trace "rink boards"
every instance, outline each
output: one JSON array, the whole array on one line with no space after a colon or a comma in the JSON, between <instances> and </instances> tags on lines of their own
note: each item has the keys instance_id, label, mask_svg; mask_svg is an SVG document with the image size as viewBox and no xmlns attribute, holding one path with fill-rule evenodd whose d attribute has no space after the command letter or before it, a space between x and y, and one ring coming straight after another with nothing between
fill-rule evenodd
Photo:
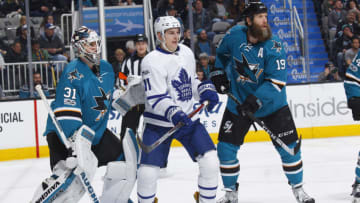
<instances>
[{"instance_id":1,"label":"rink boards","mask_svg":"<svg viewBox=\"0 0 360 203\"><path fill-rule=\"evenodd\" d=\"M352 120L351 111L347 108L346 99L342 83L332 83L330 84L320 84L289 86L287 88L288 102L296 124L298 132L304 138L318 138L360 135L360 123L356 123ZM18 101L0 102L0 161L41 157L45 157L49 155L46 140L42 135L45 129L47 114L46 110L41 100L24 100ZM223 113L226 105L227 97L221 94L219 106L218 104L212 112L202 111L199 114L202 122L206 127L215 142ZM246 138L246 142L265 141L269 141L268 135L259 127L256 133L252 128ZM108 127L116 134L120 134L121 116L116 112L111 112ZM174 141L172 146L181 146L178 142Z\"/></svg>"}]
</instances>

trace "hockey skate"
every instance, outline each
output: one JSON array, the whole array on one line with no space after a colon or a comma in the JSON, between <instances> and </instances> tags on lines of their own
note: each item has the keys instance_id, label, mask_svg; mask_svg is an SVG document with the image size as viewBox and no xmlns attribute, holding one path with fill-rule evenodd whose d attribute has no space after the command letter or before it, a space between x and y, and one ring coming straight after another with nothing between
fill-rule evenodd
<instances>
[{"instance_id":1,"label":"hockey skate","mask_svg":"<svg viewBox=\"0 0 360 203\"><path fill-rule=\"evenodd\" d=\"M225 188L222 190L226 191L225 195L216 202L219 203L238 203L238 183L236 183L236 190L232 190L228 188Z\"/></svg>"},{"instance_id":2,"label":"hockey skate","mask_svg":"<svg viewBox=\"0 0 360 203\"><path fill-rule=\"evenodd\" d=\"M315 199L309 196L304 190L302 186L303 185L296 187L292 187L292 190L295 197L298 203L315 203Z\"/></svg>"},{"instance_id":3,"label":"hockey skate","mask_svg":"<svg viewBox=\"0 0 360 203\"><path fill-rule=\"evenodd\" d=\"M360 203L360 184L355 182L352 186L353 188L351 195L353 197L352 202L353 203Z\"/></svg>"}]
</instances>

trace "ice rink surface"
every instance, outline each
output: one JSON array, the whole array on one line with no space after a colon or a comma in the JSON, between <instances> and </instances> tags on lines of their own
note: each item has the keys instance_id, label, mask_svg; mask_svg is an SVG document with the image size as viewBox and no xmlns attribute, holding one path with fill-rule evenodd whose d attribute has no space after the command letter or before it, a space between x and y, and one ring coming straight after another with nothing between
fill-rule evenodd
<instances>
[{"instance_id":1,"label":"ice rink surface","mask_svg":"<svg viewBox=\"0 0 360 203\"><path fill-rule=\"evenodd\" d=\"M303 140L302 147L302 154L303 160L305 189L307 193L316 198L316 203L340 203L351 202L350 193L355 174L354 174L360 143L360 136L352 137L321 139L315 139ZM245 143L238 154L241 166L241 170L239 180L239 203L294 203L296 202L282 170L280 158L270 142L260 142L256 143ZM31 200L33 193L42 180L50 175L49 159L47 158L16 161L0 162L0 203L26 203ZM159 180L157 194L160 203L194 203L193 194L197 189L197 181L198 169L197 164L192 162L183 148L172 148L170 153L168 166L166 176ZM104 166L97 171L93 184L98 195L101 195L102 183L101 179L105 171ZM221 181L219 177L219 184L217 198L220 198L223 194ZM85 203L89 202L88 196L84 196L80 202ZM131 196L136 202L136 185Z\"/></svg>"}]
</instances>

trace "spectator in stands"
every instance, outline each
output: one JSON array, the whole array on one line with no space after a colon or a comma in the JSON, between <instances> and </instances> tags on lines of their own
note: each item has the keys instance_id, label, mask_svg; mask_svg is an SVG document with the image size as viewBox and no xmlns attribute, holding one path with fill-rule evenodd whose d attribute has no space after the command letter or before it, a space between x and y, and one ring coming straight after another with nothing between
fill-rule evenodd
<instances>
[{"instance_id":1,"label":"spectator in stands","mask_svg":"<svg viewBox=\"0 0 360 203\"><path fill-rule=\"evenodd\" d=\"M27 25L25 25L27 24L23 25L21 29L21 33L20 36L16 37L16 40L20 41L22 49L22 53L23 51L25 56L28 50L27 49Z\"/></svg>"},{"instance_id":2,"label":"spectator in stands","mask_svg":"<svg viewBox=\"0 0 360 203\"><path fill-rule=\"evenodd\" d=\"M170 6L174 6L174 8L176 8L175 4L175 0L159 0L157 4L157 16L166 16L167 10Z\"/></svg>"},{"instance_id":3,"label":"spectator in stands","mask_svg":"<svg viewBox=\"0 0 360 203\"><path fill-rule=\"evenodd\" d=\"M229 14L228 17L230 19L234 19L234 23L235 23L242 20L242 16L245 4L244 1L238 0L232 0L228 7L227 8Z\"/></svg>"},{"instance_id":4,"label":"spectator in stands","mask_svg":"<svg viewBox=\"0 0 360 203\"><path fill-rule=\"evenodd\" d=\"M67 59L67 57L63 55L65 49L64 46L63 42L61 41L59 37L54 34L54 31L56 27L53 24L49 23L45 25L45 31L44 35L41 35L40 40L40 47L48 51L48 52L50 56L51 60L56 61L66 61Z\"/></svg>"},{"instance_id":5,"label":"spectator in stands","mask_svg":"<svg viewBox=\"0 0 360 203\"><path fill-rule=\"evenodd\" d=\"M190 49L191 47L191 31L188 27L184 32L182 40L179 42L189 47Z\"/></svg>"},{"instance_id":6,"label":"spectator in stands","mask_svg":"<svg viewBox=\"0 0 360 203\"><path fill-rule=\"evenodd\" d=\"M212 24L210 15L208 11L204 8L203 7L203 1L201 0L196 0L195 3L195 8L193 11L193 20L194 30L197 30L201 28L205 29L208 33L209 31L210 33ZM187 26L185 27L189 27L189 23L187 19Z\"/></svg>"},{"instance_id":7,"label":"spectator in stands","mask_svg":"<svg viewBox=\"0 0 360 203\"><path fill-rule=\"evenodd\" d=\"M342 35L342 26L346 24L350 26L354 34L360 34L360 27L358 23L354 21L356 20L356 15L355 11L348 11L348 12L346 16L346 20L344 21L340 20L337 27L337 35L338 37Z\"/></svg>"},{"instance_id":8,"label":"spectator in stands","mask_svg":"<svg viewBox=\"0 0 360 203\"><path fill-rule=\"evenodd\" d=\"M352 11L355 12L356 17L355 18L357 22L360 22L360 9L358 3L354 0L350 0L349 2L348 0L347 7L348 12Z\"/></svg>"},{"instance_id":9,"label":"spectator in stands","mask_svg":"<svg viewBox=\"0 0 360 203\"><path fill-rule=\"evenodd\" d=\"M204 53L201 53L199 56L199 68L201 68L201 69L204 73L204 77L207 79L211 78L209 76L209 75L212 68L212 67L209 63L209 58L208 54Z\"/></svg>"},{"instance_id":10,"label":"spectator in stands","mask_svg":"<svg viewBox=\"0 0 360 203\"><path fill-rule=\"evenodd\" d=\"M25 1L19 0L7 0L3 2L3 3L0 7L0 13L2 13L2 16L6 16L10 17L16 15L21 15L25 13Z\"/></svg>"},{"instance_id":11,"label":"spectator in stands","mask_svg":"<svg viewBox=\"0 0 360 203\"><path fill-rule=\"evenodd\" d=\"M135 51L135 45L133 40L130 40L126 42L126 45L125 43L127 57L128 57L132 56Z\"/></svg>"},{"instance_id":12,"label":"spectator in stands","mask_svg":"<svg viewBox=\"0 0 360 203\"><path fill-rule=\"evenodd\" d=\"M322 15L325 16L329 16L330 13L333 9L334 4L334 0L324 0L321 7L322 7Z\"/></svg>"},{"instance_id":13,"label":"spectator in stands","mask_svg":"<svg viewBox=\"0 0 360 203\"><path fill-rule=\"evenodd\" d=\"M33 80L34 94L32 98L38 98L40 97L36 91L35 90L35 86L39 84L40 85L41 85L44 92L45 96L49 97L50 95L48 89L48 88L46 85L42 84L42 80L40 72L36 71L33 74ZM24 99L27 98L31 98L30 91L30 86L29 84L25 84L20 88L19 97L20 98Z\"/></svg>"},{"instance_id":14,"label":"spectator in stands","mask_svg":"<svg viewBox=\"0 0 360 203\"><path fill-rule=\"evenodd\" d=\"M339 69L339 73L341 77L344 77L345 76L344 57L345 51L350 48L351 48L352 39L354 36L351 26L350 26L346 24L342 27L343 32L342 36L336 39L335 43L336 47L335 45L337 55L336 56L337 66Z\"/></svg>"},{"instance_id":15,"label":"spectator in stands","mask_svg":"<svg viewBox=\"0 0 360 203\"><path fill-rule=\"evenodd\" d=\"M206 78L203 71L201 70L203 69L197 68L196 71L197 76L198 80L202 81L206 80Z\"/></svg>"},{"instance_id":16,"label":"spectator in stands","mask_svg":"<svg viewBox=\"0 0 360 203\"><path fill-rule=\"evenodd\" d=\"M359 52L360 42L359 38L356 36L355 35L352 39L351 48L346 50L344 58L345 58L345 66L346 64L345 72L347 68L352 62L352 61L357 53Z\"/></svg>"},{"instance_id":17,"label":"spectator in stands","mask_svg":"<svg viewBox=\"0 0 360 203\"><path fill-rule=\"evenodd\" d=\"M17 27L16 32L16 36L19 37L22 33L22 31L24 27L26 24L26 16L21 16L20 21L20 25ZM34 38L35 32L34 33L34 29L31 25L30 27L30 30L31 38Z\"/></svg>"},{"instance_id":18,"label":"spectator in stands","mask_svg":"<svg viewBox=\"0 0 360 203\"><path fill-rule=\"evenodd\" d=\"M47 50L43 49L40 48L40 44L39 40L32 40L32 60L35 61L49 61L49 52L48 54Z\"/></svg>"},{"instance_id":19,"label":"spectator in stands","mask_svg":"<svg viewBox=\"0 0 360 203\"><path fill-rule=\"evenodd\" d=\"M342 0L336 0L334 7L334 8L329 14L329 23L328 21L329 29L337 30L336 29L338 24L340 20L344 21L346 20L346 16L347 12L343 9L343 5L341 1Z\"/></svg>"},{"instance_id":20,"label":"spectator in stands","mask_svg":"<svg viewBox=\"0 0 360 203\"><path fill-rule=\"evenodd\" d=\"M53 0L30 0L30 16L35 17L42 17L48 15L52 12L53 4Z\"/></svg>"},{"instance_id":21,"label":"spectator in stands","mask_svg":"<svg viewBox=\"0 0 360 203\"><path fill-rule=\"evenodd\" d=\"M227 9L227 5L224 4L224 0L216 0L210 4L209 9L210 16L213 22L225 21L231 24L234 22L234 19L232 19L228 18L229 12Z\"/></svg>"},{"instance_id":22,"label":"spectator in stands","mask_svg":"<svg viewBox=\"0 0 360 203\"><path fill-rule=\"evenodd\" d=\"M115 50L115 61L116 62L112 63L112 65L115 75L115 80L118 76L119 71L120 72L122 64L126 56L126 54L123 49L119 48Z\"/></svg>"},{"instance_id":23,"label":"spectator in stands","mask_svg":"<svg viewBox=\"0 0 360 203\"><path fill-rule=\"evenodd\" d=\"M5 62L8 63L24 62L27 61L26 57L22 51L22 49L20 41L15 41L12 45L8 52L6 53L5 58Z\"/></svg>"},{"instance_id":24,"label":"spectator in stands","mask_svg":"<svg viewBox=\"0 0 360 203\"><path fill-rule=\"evenodd\" d=\"M340 76L338 75L338 71L336 67L334 66L332 62L329 61L329 62L325 64L324 72L320 73L318 77L318 79L320 82L331 81L337 81L341 80Z\"/></svg>"},{"instance_id":25,"label":"spectator in stands","mask_svg":"<svg viewBox=\"0 0 360 203\"><path fill-rule=\"evenodd\" d=\"M49 23L54 25L55 26L54 33L55 35L59 37L62 42L64 42L64 37L62 32L59 26L55 25L54 20L54 16L51 14L49 14L44 17L42 22L41 22L39 30L40 36L43 35L44 35L45 31L45 25Z\"/></svg>"},{"instance_id":26,"label":"spectator in stands","mask_svg":"<svg viewBox=\"0 0 360 203\"><path fill-rule=\"evenodd\" d=\"M210 61L213 62L215 57L215 47L212 43L208 38L207 33L205 29L200 29L197 31L198 37L198 39L196 43L195 44L195 55L198 60L199 58L200 53L206 53L209 57L210 55Z\"/></svg>"}]
</instances>

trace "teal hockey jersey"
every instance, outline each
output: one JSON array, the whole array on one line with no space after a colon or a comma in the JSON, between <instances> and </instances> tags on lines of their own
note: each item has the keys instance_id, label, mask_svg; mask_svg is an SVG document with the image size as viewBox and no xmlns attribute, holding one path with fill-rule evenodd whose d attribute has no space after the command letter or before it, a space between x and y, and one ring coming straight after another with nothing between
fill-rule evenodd
<instances>
[{"instance_id":1,"label":"teal hockey jersey","mask_svg":"<svg viewBox=\"0 0 360 203\"><path fill-rule=\"evenodd\" d=\"M67 65L62 73L59 83L56 89L56 97L51 106L54 112L55 116L59 122L63 130L66 137L70 137L81 125L85 124L95 131L95 137L92 144L95 145L99 142L106 128L109 114L111 107L111 98L114 87L114 73L112 67L108 62L101 60L100 65L100 70L98 73L94 73L88 66L79 59L75 59ZM46 130L44 135L46 135L50 132L57 132L57 131L50 117L48 117Z\"/></svg>"},{"instance_id":2,"label":"teal hockey jersey","mask_svg":"<svg viewBox=\"0 0 360 203\"><path fill-rule=\"evenodd\" d=\"M348 68L347 68L345 76L344 85L345 91L347 98L348 99L352 97L360 97L360 53L359 51L356 56L354 58L352 62Z\"/></svg>"},{"instance_id":3,"label":"teal hockey jersey","mask_svg":"<svg viewBox=\"0 0 360 203\"><path fill-rule=\"evenodd\" d=\"M248 43L246 33L248 28L245 26L237 25L230 29L220 43L216 51L216 56L215 67L225 69L230 83L231 93L235 95L242 103L248 95L253 94L261 101L262 105L259 110L255 113L255 117L263 117L271 114L287 104L286 97L286 88L285 88L287 76L286 63L286 55L281 42L276 36L272 36L269 40L255 44ZM236 107L236 103L232 100L228 98L227 109L237 115Z\"/></svg>"}]
</instances>

